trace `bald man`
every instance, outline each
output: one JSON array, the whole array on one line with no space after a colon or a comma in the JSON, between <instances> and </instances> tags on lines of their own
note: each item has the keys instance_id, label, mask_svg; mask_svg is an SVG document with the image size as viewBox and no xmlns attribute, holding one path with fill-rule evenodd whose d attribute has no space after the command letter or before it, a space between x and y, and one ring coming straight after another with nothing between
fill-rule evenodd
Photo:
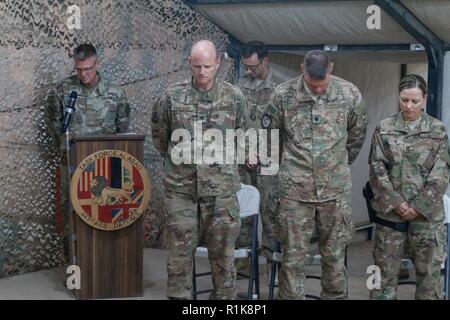
<instances>
[{"instance_id":1,"label":"bald man","mask_svg":"<svg viewBox=\"0 0 450 320\"><path fill-rule=\"evenodd\" d=\"M226 138L226 131L245 127L246 100L238 88L215 77L220 64L216 48L210 41L202 40L193 45L188 62L192 71L192 78L169 87L155 104L152 113L152 133L154 146L164 158L165 185L168 213L167 221L169 230L169 254L167 264L168 280L167 293L168 299L192 299L192 273L193 257L198 244L207 246L214 288L211 299L234 299L236 295L235 283L236 277L233 254L236 239L240 230L240 220L236 192L241 188L237 164L226 164L219 160L212 162L204 160L204 152L211 142L204 138L196 146L193 142L200 128L202 135L209 129L216 129ZM203 158L189 157L194 154L194 147L202 150ZM178 158L181 147L185 151L182 157L188 156L182 161ZM226 143L224 138L223 147L225 151Z\"/></svg>"}]
</instances>

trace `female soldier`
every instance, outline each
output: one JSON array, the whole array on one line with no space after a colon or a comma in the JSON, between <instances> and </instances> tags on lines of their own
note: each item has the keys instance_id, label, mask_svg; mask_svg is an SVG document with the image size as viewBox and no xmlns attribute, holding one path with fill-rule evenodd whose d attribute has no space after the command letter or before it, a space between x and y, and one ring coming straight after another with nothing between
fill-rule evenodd
<instances>
[{"instance_id":1,"label":"female soldier","mask_svg":"<svg viewBox=\"0 0 450 320\"><path fill-rule=\"evenodd\" d=\"M423 78L417 75L408 75L399 82L399 103L401 112L381 121L374 134L369 158L370 170L370 183L374 193L372 204L377 213L374 255L375 264L381 268L381 288L372 290L370 295L371 299L396 299L398 276L404 245L408 245L410 258L414 264L416 272L416 299L442 299L443 294L440 278L441 263L445 260L446 251L444 222L443 199L449 180L450 158L448 152L448 138L443 123L423 112L427 96L426 84Z\"/></svg>"}]
</instances>

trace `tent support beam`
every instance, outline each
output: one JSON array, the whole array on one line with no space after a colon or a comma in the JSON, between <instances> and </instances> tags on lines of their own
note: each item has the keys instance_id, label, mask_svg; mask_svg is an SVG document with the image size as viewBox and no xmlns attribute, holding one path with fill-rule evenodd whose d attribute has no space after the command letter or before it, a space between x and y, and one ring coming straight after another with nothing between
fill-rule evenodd
<instances>
[{"instance_id":1,"label":"tent support beam","mask_svg":"<svg viewBox=\"0 0 450 320\"><path fill-rule=\"evenodd\" d=\"M444 58L446 46L442 40L436 35L408 9L404 4L399 1L387 0L374 0L374 3L380 7L400 25L413 37L426 48L428 59L428 94L427 113L441 120L442 112L444 69Z\"/></svg>"},{"instance_id":2,"label":"tent support beam","mask_svg":"<svg viewBox=\"0 0 450 320\"><path fill-rule=\"evenodd\" d=\"M401 69L400 72L400 77L401 79L407 75L407 64L401 64L400 69Z\"/></svg>"},{"instance_id":3,"label":"tent support beam","mask_svg":"<svg viewBox=\"0 0 450 320\"><path fill-rule=\"evenodd\" d=\"M411 44L369 44L367 45L337 45L337 50L328 50L331 51L372 51L370 52L379 51L411 51ZM268 50L273 51L302 51L319 50L323 50L327 46L323 44L317 45L268 45ZM420 52L423 50L414 50Z\"/></svg>"}]
</instances>

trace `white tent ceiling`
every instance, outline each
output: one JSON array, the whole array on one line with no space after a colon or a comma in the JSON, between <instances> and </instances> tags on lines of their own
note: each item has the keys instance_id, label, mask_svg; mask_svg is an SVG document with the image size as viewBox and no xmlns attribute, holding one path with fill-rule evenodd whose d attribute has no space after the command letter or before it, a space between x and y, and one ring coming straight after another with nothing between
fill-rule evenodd
<instances>
[{"instance_id":1,"label":"white tent ceiling","mask_svg":"<svg viewBox=\"0 0 450 320\"><path fill-rule=\"evenodd\" d=\"M251 4L239 3L217 4L191 4L194 8L243 43L253 40L259 40L271 45L316 45L335 44L348 45L413 44L418 42L387 14L381 9L381 30L369 30L366 25L369 15L366 11L368 7L374 4L373 1L320 1L276 2ZM433 32L445 42L450 43L450 0L403 0L402 2ZM426 55L411 53L412 60L425 61ZM368 55L384 59L390 56L377 53Z\"/></svg>"},{"instance_id":2,"label":"white tent ceiling","mask_svg":"<svg viewBox=\"0 0 450 320\"><path fill-rule=\"evenodd\" d=\"M450 0L403 0L402 2L411 10L413 14L417 17L432 31L442 40L450 44Z\"/></svg>"}]
</instances>

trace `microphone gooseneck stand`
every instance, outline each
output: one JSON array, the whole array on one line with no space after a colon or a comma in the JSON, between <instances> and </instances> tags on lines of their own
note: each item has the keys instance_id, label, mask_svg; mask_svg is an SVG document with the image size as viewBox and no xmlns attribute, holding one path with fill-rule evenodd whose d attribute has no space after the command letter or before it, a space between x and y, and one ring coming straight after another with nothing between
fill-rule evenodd
<instances>
[{"instance_id":1,"label":"microphone gooseneck stand","mask_svg":"<svg viewBox=\"0 0 450 320\"><path fill-rule=\"evenodd\" d=\"M70 191L72 170L71 169L71 159L70 154L71 150L70 145L70 131L68 124L65 133L65 140L66 154L67 164L68 176L69 196L67 205L68 213L68 223L69 233L68 237L69 251L69 265L77 265L76 246L76 239L74 223L73 209L71 201Z\"/></svg>"}]
</instances>

